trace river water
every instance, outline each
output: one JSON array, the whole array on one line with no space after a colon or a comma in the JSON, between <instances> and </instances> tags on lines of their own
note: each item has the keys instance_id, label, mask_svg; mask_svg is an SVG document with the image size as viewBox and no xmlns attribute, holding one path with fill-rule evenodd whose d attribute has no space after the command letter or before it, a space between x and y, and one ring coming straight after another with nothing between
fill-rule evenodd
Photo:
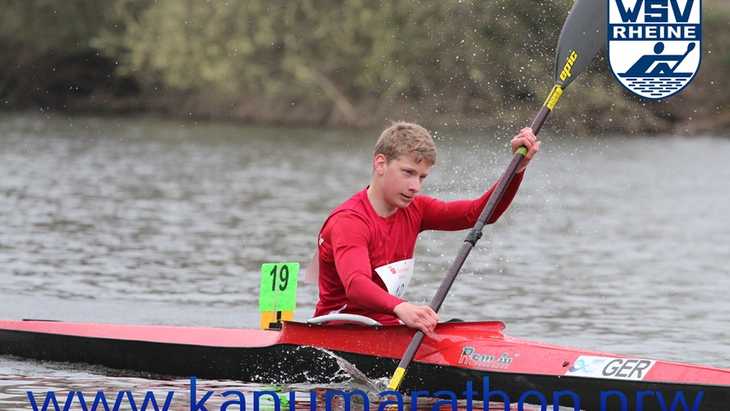
<instances>
[{"instance_id":1,"label":"river water","mask_svg":"<svg viewBox=\"0 0 730 411\"><path fill-rule=\"evenodd\" d=\"M34 318L118 323L256 327L259 267L266 261L310 261L317 231L328 211L369 183L371 149L378 131L243 127L226 124L166 121L136 118L74 118L40 115L4 115L0 120L0 319ZM717 137L563 136L549 133L549 125L543 136L543 150L528 171L516 200L499 222L488 227L445 302L440 318L501 319L508 324L507 333L523 338L602 351L730 367L730 264L730 139ZM435 133L440 157L423 191L446 200L479 196L498 176L511 159L507 147L510 136L503 132L455 130L446 126ZM115 388L119 390L183 388L187 380L155 380L70 365L0 357L0 410L30 410L24 391ZM428 302L466 233L424 232L416 250L416 275L406 295L411 301ZM296 318L305 319L312 313L317 289L300 283ZM210 386L257 388L245 382L206 382Z\"/></svg>"}]
</instances>

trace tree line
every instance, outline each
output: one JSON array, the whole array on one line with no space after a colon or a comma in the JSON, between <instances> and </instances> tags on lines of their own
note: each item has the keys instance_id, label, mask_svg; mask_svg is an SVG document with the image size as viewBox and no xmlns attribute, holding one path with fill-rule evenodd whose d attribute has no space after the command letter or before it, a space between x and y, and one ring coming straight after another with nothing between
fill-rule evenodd
<instances>
[{"instance_id":1,"label":"tree line","mask_svg":"<svg viewBox=\"0 0 730 411\"><path fill-rule=\"evenodd\" d=\"M6 0L0 22L0 100L5 110L36 108L74 112L150 112L176 116L235 119L264 123L352 126L381 125L386 119L412 119L433 126L453 125L514 128L528 123L552 84L554 46L572 0L377 0L112 0L101 2L93 0ZM730 123L729 95L722 92L730 72L730 49L724 46L729 39L730 6L723 0L703 0L703 61L697 79L680 94L662 102L643 101L624 91L609 73L603 57L571 88L551 120L559 129L624 133L669 132L691 133L724 131Z\"/></svg>"}]
</instances>

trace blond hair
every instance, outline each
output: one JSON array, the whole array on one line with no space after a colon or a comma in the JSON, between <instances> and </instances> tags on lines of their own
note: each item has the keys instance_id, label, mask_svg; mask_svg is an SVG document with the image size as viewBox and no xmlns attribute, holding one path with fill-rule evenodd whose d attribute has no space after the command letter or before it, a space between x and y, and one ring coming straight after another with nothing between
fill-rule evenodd
<instances>
[{"instance_id":1,"label":"blond hair","mask_svg":"<svg viewBox=\"0 0 730 411\"><path fill-rule=\"evenodd\" d=\"M382 132L375 146L374 155L383 154L389 162L390 161L404 155L412 155L416 163L424 161L433 165L436 161L436 148L431 135L427 130L418 124L400 121L394 123Z\"/></svg>"}]
</instances>

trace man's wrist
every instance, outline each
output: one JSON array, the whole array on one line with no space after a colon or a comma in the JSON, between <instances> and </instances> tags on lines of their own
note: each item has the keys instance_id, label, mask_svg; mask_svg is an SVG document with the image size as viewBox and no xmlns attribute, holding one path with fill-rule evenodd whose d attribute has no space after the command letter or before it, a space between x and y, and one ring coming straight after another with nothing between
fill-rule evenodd
<instances>
[{"instance_id":1,"label":"man's wrist","mask_svg":"<svg viewBox=\"0 0 730 411\"><path fill-rule=\"evenodd\" d=\"M390 310L392 314L397 315L395 312L396 308L401 305L405 303L407 303L407 301L399 299L398 297L393 296L393 301Z\"/></svg>"}]
</instances>

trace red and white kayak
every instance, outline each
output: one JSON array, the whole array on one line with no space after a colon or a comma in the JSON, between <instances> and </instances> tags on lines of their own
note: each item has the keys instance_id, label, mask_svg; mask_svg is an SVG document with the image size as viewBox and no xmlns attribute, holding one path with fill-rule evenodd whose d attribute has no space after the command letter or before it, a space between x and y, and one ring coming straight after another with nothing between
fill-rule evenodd
<instances>
[{"instance_id":1,"label":"red and white kayak","mask_svg":"<svg viewBox=\"0 0 730 411\"><path fill-rule=\"evenodd\" d=\"M285 321L281 331L243 329L78 323L30 321L0 321L0 355L12 355L34 359L95 364L113 368L167 375L273 383L332 382L340 369L330 352L347 360L371 378L389 377L413 335L413 330L402 326L368 327L353 325L324 326ZM500 322L450 322L439 324L434 336L425 338L403 383L402 390L450 390L463 396L467 381L472 381L475 391L502 392L514 403L523 395L539 402L539 392L552 404L553 394L568 391L576 396L562 395L559 401L572 407L577 395L584 410L600 409L602 402L610 404L607 409L622 409L620 404L625 401L630 410L730 410L730 370L574 349L521 340L503 334L504 324ZM497 402L501 397L495 393L490 399Z\"/></svg>"}]
</instances>

